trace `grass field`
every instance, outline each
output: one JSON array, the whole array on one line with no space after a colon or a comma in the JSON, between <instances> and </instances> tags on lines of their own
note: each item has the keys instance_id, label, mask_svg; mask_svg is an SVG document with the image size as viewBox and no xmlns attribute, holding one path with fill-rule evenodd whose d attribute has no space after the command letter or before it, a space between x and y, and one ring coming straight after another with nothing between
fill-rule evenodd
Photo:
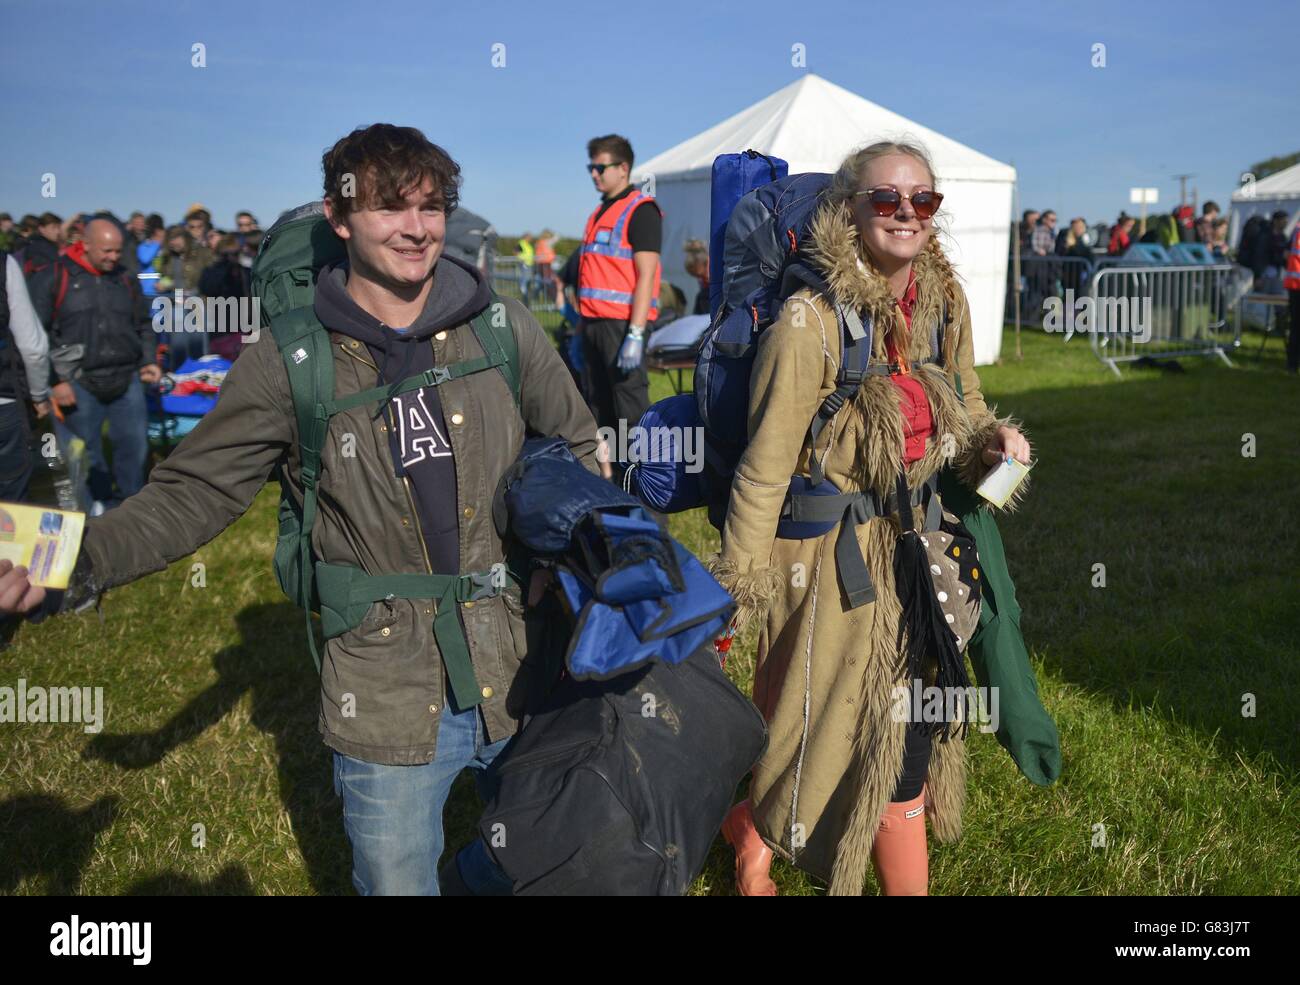
<instances>
[{"instance_id":1,"label":"grass field","mask_svg":"<svg viewBox=\"0 0 1300 985\"><path fill-rule=\"evenodd\" d=\"M931 845L931 892L939 894L1293 894L1300 891L1300 856L1296 820L1300 754L1300 538L1292 511L1300 490L1300 380L1283 374L1280 342L1272 339L1259 360L1250 336L1236 367L1185 359L1182 373L1131 369L1118 381L1093 358L1084 339L1026 333L1021 362L1007 334L1003 364L981 370L986 396L1026 421L1038 464L1026 505L1001 523L1043 699L1060 730L1065 769L1049 789L1029 784L990 735L973 734L964 840L955 846ZM104 611L19 627L0 657L0 684L103 685L108 723L97 737L74 725L0 724L0 893L348 893L350 855L316 722L317 692L299 613L280 595L271 571L276 497L268 486L246 516L192 558L105 597ZM471 780L462 776L447 811L448 844L456 848L470 836L478 805ZM694 892L732 894L730 854L719 838ZM673 533L699 555L716 550L717 536L697 512L672 518ZM773 871L783 894L815 894L824 889L779 861ZM753 645L742 640L727 667L741 687L751 684ZM191 563L205 564L207 588L191 588ZM1092 588L1094 564L1105 564L1106 588ZM671 392L666 378L655 376L655 397ZM1097 824L1105 827L1106 847L1092 847ZM1254 435L1255 457L1242 456L1245 435Z\"/></svg>"}]
</instances>

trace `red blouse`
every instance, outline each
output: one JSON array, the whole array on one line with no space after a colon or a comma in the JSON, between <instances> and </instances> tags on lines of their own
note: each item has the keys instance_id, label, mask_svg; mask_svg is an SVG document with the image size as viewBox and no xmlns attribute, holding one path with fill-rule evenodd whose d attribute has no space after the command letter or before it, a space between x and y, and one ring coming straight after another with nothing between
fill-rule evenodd
<instances>
[{"instance_id":1,"label":"red blouse","mask_svg":"<svg viewBox=\"0 0 1300 985\"><path fill-rule=\"evenodd\" d=\"M907 465L923 457L927 438L934 433L934 424L930 406L922 386L910 373L910 367L905 359L901 360L892 330L886 340L886 348L891 363L900 363L901 372L890 374L890 379L900 391L900 407L903 415L905 444L902 464ZM917 299L917 288L914 272L910 272L908 285L903 297L896 302L901 310L910 334L912 319L912 311Z\"/></svg>"}]
</instances>

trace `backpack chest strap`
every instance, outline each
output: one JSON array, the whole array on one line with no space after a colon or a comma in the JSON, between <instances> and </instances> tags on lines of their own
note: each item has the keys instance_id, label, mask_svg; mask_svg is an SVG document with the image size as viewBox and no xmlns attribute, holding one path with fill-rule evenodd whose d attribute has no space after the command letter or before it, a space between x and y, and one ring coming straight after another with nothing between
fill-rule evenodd
<instances>
[{"instance_id":1,"label":"backpack chest strap","mask_svg":"<svg viewBox=\"0 0 1300 985\"><path fill-rule=\"evenodd\" d=\"M319 405L327 420L334 415L372 401L383 403L396 396L429 386L435 386L479 372L496 368L505 362L505 355L499 352L491 356L478 357L448 365L434 367L394 383L382 385L325 401Z\"/></svg>"}]
</instances>

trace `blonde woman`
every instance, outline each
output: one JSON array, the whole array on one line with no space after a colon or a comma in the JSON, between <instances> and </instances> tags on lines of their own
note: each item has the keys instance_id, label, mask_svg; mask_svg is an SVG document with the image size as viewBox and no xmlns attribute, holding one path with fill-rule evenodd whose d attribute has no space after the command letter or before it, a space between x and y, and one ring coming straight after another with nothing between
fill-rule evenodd
<instances>
[{"instance_id":1,"label":"blonde woman","mask_svg":"<svg viewBox=\"0 0 1300 985\"><path fill-rule=\"evenodd\" d=\"M860 894L871 864L886 895L925 895L928 882L925 814L941 842L959 838L964 797L964 745L959 732L941 741L898 718L895 688L913 686L899 629L902 612L892 568L900 521L886 512L855 524L855 541L876 592L875 600L850 606L836 551L840 524L821 536L796 541L775 535L791 477L813 475L808 425L834 389L844 343L835 305L855 310L875 324L870 364L888 369L870 374L816 438L816 460L841 493L874 493L887 505L901 467L911 491L922 487L952 457L962 482L973 486L1005 456L1028 463L1031 447L1018 428L986 406L974 367L968 300L935 235L934 216L942 199L927 152L912 143L874 143L847 157L836 174L800 248L826 288L799 290L784 305L777 320L761 337L750 383L749 443L736 471L715 573L740 602L740 620L757 620L759 631L754 700L769 722L770 746L753 773L750 796L728 816L723 833L736 848L738 890L744 895L774 895L768 869L773 851L829 884L831 894ZM945 312L941 362L931 363L931 328ZM912 518L921 530L925 510L917 507Z\"/></svg>"}]
</instances>

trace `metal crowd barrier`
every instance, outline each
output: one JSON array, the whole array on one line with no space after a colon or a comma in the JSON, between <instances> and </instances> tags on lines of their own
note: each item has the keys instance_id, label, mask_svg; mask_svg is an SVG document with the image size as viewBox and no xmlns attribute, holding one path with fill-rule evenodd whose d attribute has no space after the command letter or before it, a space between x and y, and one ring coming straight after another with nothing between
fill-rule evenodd
<instances>
[{"instance_id":1,"label":"metal crowd barrier","mask_svg":"<svg viewBox=\"0 0 1300 985\"><path fill-rule=\"evenodd\" d=\"M1038 321L1037 313L1042 313L1044 300L1053 297L1063 298L1067 289L1079 296L1085 293L1094 264L1082 257L1028 254L1020 257L1020 283L1015 283L1015 257L1011 257L1008 263L1008 289L1005 311L1014 311L1015 292L1020 292L1020 311L1031 321Z\"/></svg>"},{"instance_id":2,"label":"metal crowd barrier","mask_svg":"<svg viewBox=\"0 0 1300 985\"><path fill-rule=\"evenodd\" d=\"M489 276L491 288L500 296L521 300L535 315L557 311L553 285L548 292L547 286L534 268L525 269L521 261L515 257L494 256L491 261Z\"/></svg>"},{"instance_id":3,"label":"metal crowd barrier","mask_svg":"<svg viewBox=\"0 0 1300 985\"><path fill-rule=\"evenodd\" d=\"M1157 266L1108 266L1093 273L1084 305L1090 305L1088 328L1094 355L1119 376L1119 363L1147 357L1159 359L1187 356L1217 356L1231 366L1226 350L1241 346L1241 325L1238 318L1234 332L1228 332L1229 280L1234 268L1232 263L1208 265Z\"/></svg>"}]
</instances>

